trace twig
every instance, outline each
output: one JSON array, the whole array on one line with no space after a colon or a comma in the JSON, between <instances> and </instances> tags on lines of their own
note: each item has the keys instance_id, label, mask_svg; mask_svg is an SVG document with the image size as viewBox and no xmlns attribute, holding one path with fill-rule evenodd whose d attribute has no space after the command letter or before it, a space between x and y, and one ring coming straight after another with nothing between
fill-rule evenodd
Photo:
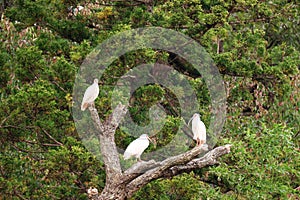
<instances>
[{"instance_id":1,"label":"twig","mask_svg":"<svg viewBox=\"0 0 300 200\"><path fill-rule=\"evenodd\" d=\"M63 144L58 141L49 134L45 129L41 128L42 131L51 139L57 144L59 145L57 146L63 146Z\"/></svg>"}]
</instances>

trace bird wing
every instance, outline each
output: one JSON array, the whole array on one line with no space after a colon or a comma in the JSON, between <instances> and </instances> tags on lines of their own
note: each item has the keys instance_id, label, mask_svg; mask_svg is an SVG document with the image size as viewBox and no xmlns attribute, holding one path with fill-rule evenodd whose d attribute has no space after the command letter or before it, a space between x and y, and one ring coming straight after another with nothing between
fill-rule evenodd
<instances>
[{"instance_id":1,"label":"bird wing","mask_svg":"<svg viewBox=\"0 0 300 200\"><path fill-rule=\"evenodd\" d=\"M83 102L88 102L88 103L92 102L96 99L99 94L99 86L97 84L93 84L87 88L84 95L83 100Z\"/></svg>"},{"instance_id":2,"label":"bird wing","mask_svg":"<svg viewBox=\"0 0 300 200\"><path fill-rule=\"evenodd\" d=\"M85 110L87 106L88 103L91 103L98 97L99 93L99 88L98 84L93 84L89 86L86 90L84 94L81 106L81 110Z\"/></svg>"},{"instance_id":3,"label":"bird wing","mask_svg":"<svg viewBox=\"0 0 300 200\"><path fill-rule=\"evenodd\" d=\"M200 125L201 127L200 140L202 140L206 141L206 129L205 124L201 121Z\"/></svg>"},{"instance_id":4,"label":"bird wing","mask_svg":"<svg viewBox=\"0 0 300 200\"><path fill-rule=\"evenodd\" d=\"M206 128L204 123L200 120L192 124L192 129L194 137L192 138L195 140L197 140L198 137L200 140L206 140Z\"/></svg>"},{"instance_id":5,"label":"bird wing","mask_svg":"<svg viewBox=\"0 0 300 200\"><path fill-rule=\"evenodd\" d=\"M140 156L149 145L149 141L146 139L140 139L138 138L129 144L124 153L124 158L125 160L128 159L133 156L138 157Z\"/></svg>"}]
</instances>

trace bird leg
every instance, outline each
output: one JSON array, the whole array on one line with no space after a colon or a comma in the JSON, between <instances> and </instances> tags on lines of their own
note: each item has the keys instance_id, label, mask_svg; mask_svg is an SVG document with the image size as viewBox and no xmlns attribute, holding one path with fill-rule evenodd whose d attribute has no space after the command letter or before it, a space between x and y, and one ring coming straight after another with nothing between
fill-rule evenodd
<instances>
[{"instance_id":1,"label":"bird leg","mask_svg":"<svg viewBox=\"0 0 300 200\"><path fill-rule=\"evenodd\" d=\"M94 102L90 102L92 103L87 103L87 107L85 108L91 108L93 111L95 109L95 105Z\"/></svg>"},{"instance_id":2,"label":"bird leg","mask_svg":"<svg viewBox=\"0 0 300 200\"><path fill-rule=\"evenodd\" d=\"M201 141L198 137L196 141L197 141L197 142L196 146L200 146L201 145Z\"/></svg>"},{"instance_id":3,"label":"bird leg","mask_svg":"<svg viewBox=\"0 0 300 200\"><path fill-rule=\"evenodd\" d=\"M90 106L93 108L95 108L95 105L93 101L91 104L90 102Z\"/></svg>"},{"instance_id":4,"label":"bird leg","mask_svg":"<svg viewBox=\"0 0 300 200\"><path fill-rule=\"evenodd\" d=\"M205 140L200 140L200 145L205 144Z\"/></svg>"}]
</instances>

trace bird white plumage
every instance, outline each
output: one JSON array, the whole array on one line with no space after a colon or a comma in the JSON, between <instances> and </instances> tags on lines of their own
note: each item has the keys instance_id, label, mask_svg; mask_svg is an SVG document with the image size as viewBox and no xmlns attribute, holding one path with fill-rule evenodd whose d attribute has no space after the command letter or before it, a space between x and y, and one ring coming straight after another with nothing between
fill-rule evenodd
<instances>
[{"instance_id":1,"label":"bird white plumage","mask_svg":"<svg viewBox=\"0 0 300 200\"><path fill-rule=\"evenodd\" d=\"M87 192L89 197L92 197L98 194L98 192L97 188L91 187L90 187Z\"/></svg>"},{"instance_id":2,"label":"bird white plumage","mask_svg":"<svg viewBox=\"0 0 300 200\"><path fill-rule=\"evenodd\" d=\"M200 114L196 113L195 113L188 123L189 124L192 119L192 125L193 139L197 141L197 146L201 145L206 143L206 129L205 124L201 121L200 116Z\"/></svg>"},{"instance_id":3,"label":"bird white plumage","mask_svg":"<svg viewBox=\"0 0 300 200\"><path fill-rule=\"evenodd\" d=\"M144 151L149 145L149 139L150 139L147 134L142 134L140 137L130 143L126 149L124 153L124 160L126 160L132 157L132 156L136 157L139 161L141 161L140 157L141 155Z\"/></svg>"},{"instance_id":4,"label":"bird white plumage","mask_svg":"<svg viewBox=\"0 0 300 200\"><path fill-rule=\"evenodd\" d=\"M89 104L93 103L98 96L99 94L99 92L98 79L94 79L94 80L93 84L88 87L85 92L83 98L81 106L81 110L84 111L89 105Z\"/></svg>"}]
</instances>

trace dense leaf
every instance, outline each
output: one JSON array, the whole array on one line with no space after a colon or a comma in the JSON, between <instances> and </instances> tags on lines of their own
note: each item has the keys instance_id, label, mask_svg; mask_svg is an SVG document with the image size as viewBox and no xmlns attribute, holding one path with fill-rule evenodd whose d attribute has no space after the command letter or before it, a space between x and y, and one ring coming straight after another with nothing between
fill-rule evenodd
<instances>
[{"instance_id":1,"label":"dense leaf","mask_svg":"<svg viewBox=\"0 0 300 200\"><path fill-rule=\"evenodd\" d=\"M86 190L92 186L101 191L105 184L105 175L103 163L90 153L81 142L73 122L71 109L77 99L71 96L76 73L86 56L99 44L109 37L126 30L141 27L155 26L173 29L189 36L201 44L211 56L223 77L227 92L227 120L217 145L229 143L233 145L231 153L220 160L220 165L198 170L168 179L161 179L151 182L136 193L131 199L299 199L300 175L299 171L300 157L300 113L300 86L299 68L300 64L299 5L297 1L277 0L271 1L243 0L197 1L193 0L115 1L91 1L7 0L0 3L1 18L0 27L0 99L0 199L87 199ZM178 56L162 50L145 48L126 53L112 63L101 78L99 97L95 103L102 121L111 113L111 102L114 88L119 78L137 66L147 63L159 63L171 66L184 76L195 90L202 119L207 126L211 120L211 95L202 76L190 63ZM181 110L178 98L186 93L178 86L176 94L166 88L156 84L147 84L136 89L130 100L129 113L135 123L146 127L151 121L151 108L156 105L163 107L167 114L166 122L161 130L153 129L157 145L150 145L146 152L159 150L171 141L179 129ZM116 131L116 145L123 150L136 137L129 135L123 128ZM187 150L186 144L191 148L195 145L192 140L186 140L173 153ZM97 141L91 141L90 145L96 145Z\"/></svg>"}]
</instances>

